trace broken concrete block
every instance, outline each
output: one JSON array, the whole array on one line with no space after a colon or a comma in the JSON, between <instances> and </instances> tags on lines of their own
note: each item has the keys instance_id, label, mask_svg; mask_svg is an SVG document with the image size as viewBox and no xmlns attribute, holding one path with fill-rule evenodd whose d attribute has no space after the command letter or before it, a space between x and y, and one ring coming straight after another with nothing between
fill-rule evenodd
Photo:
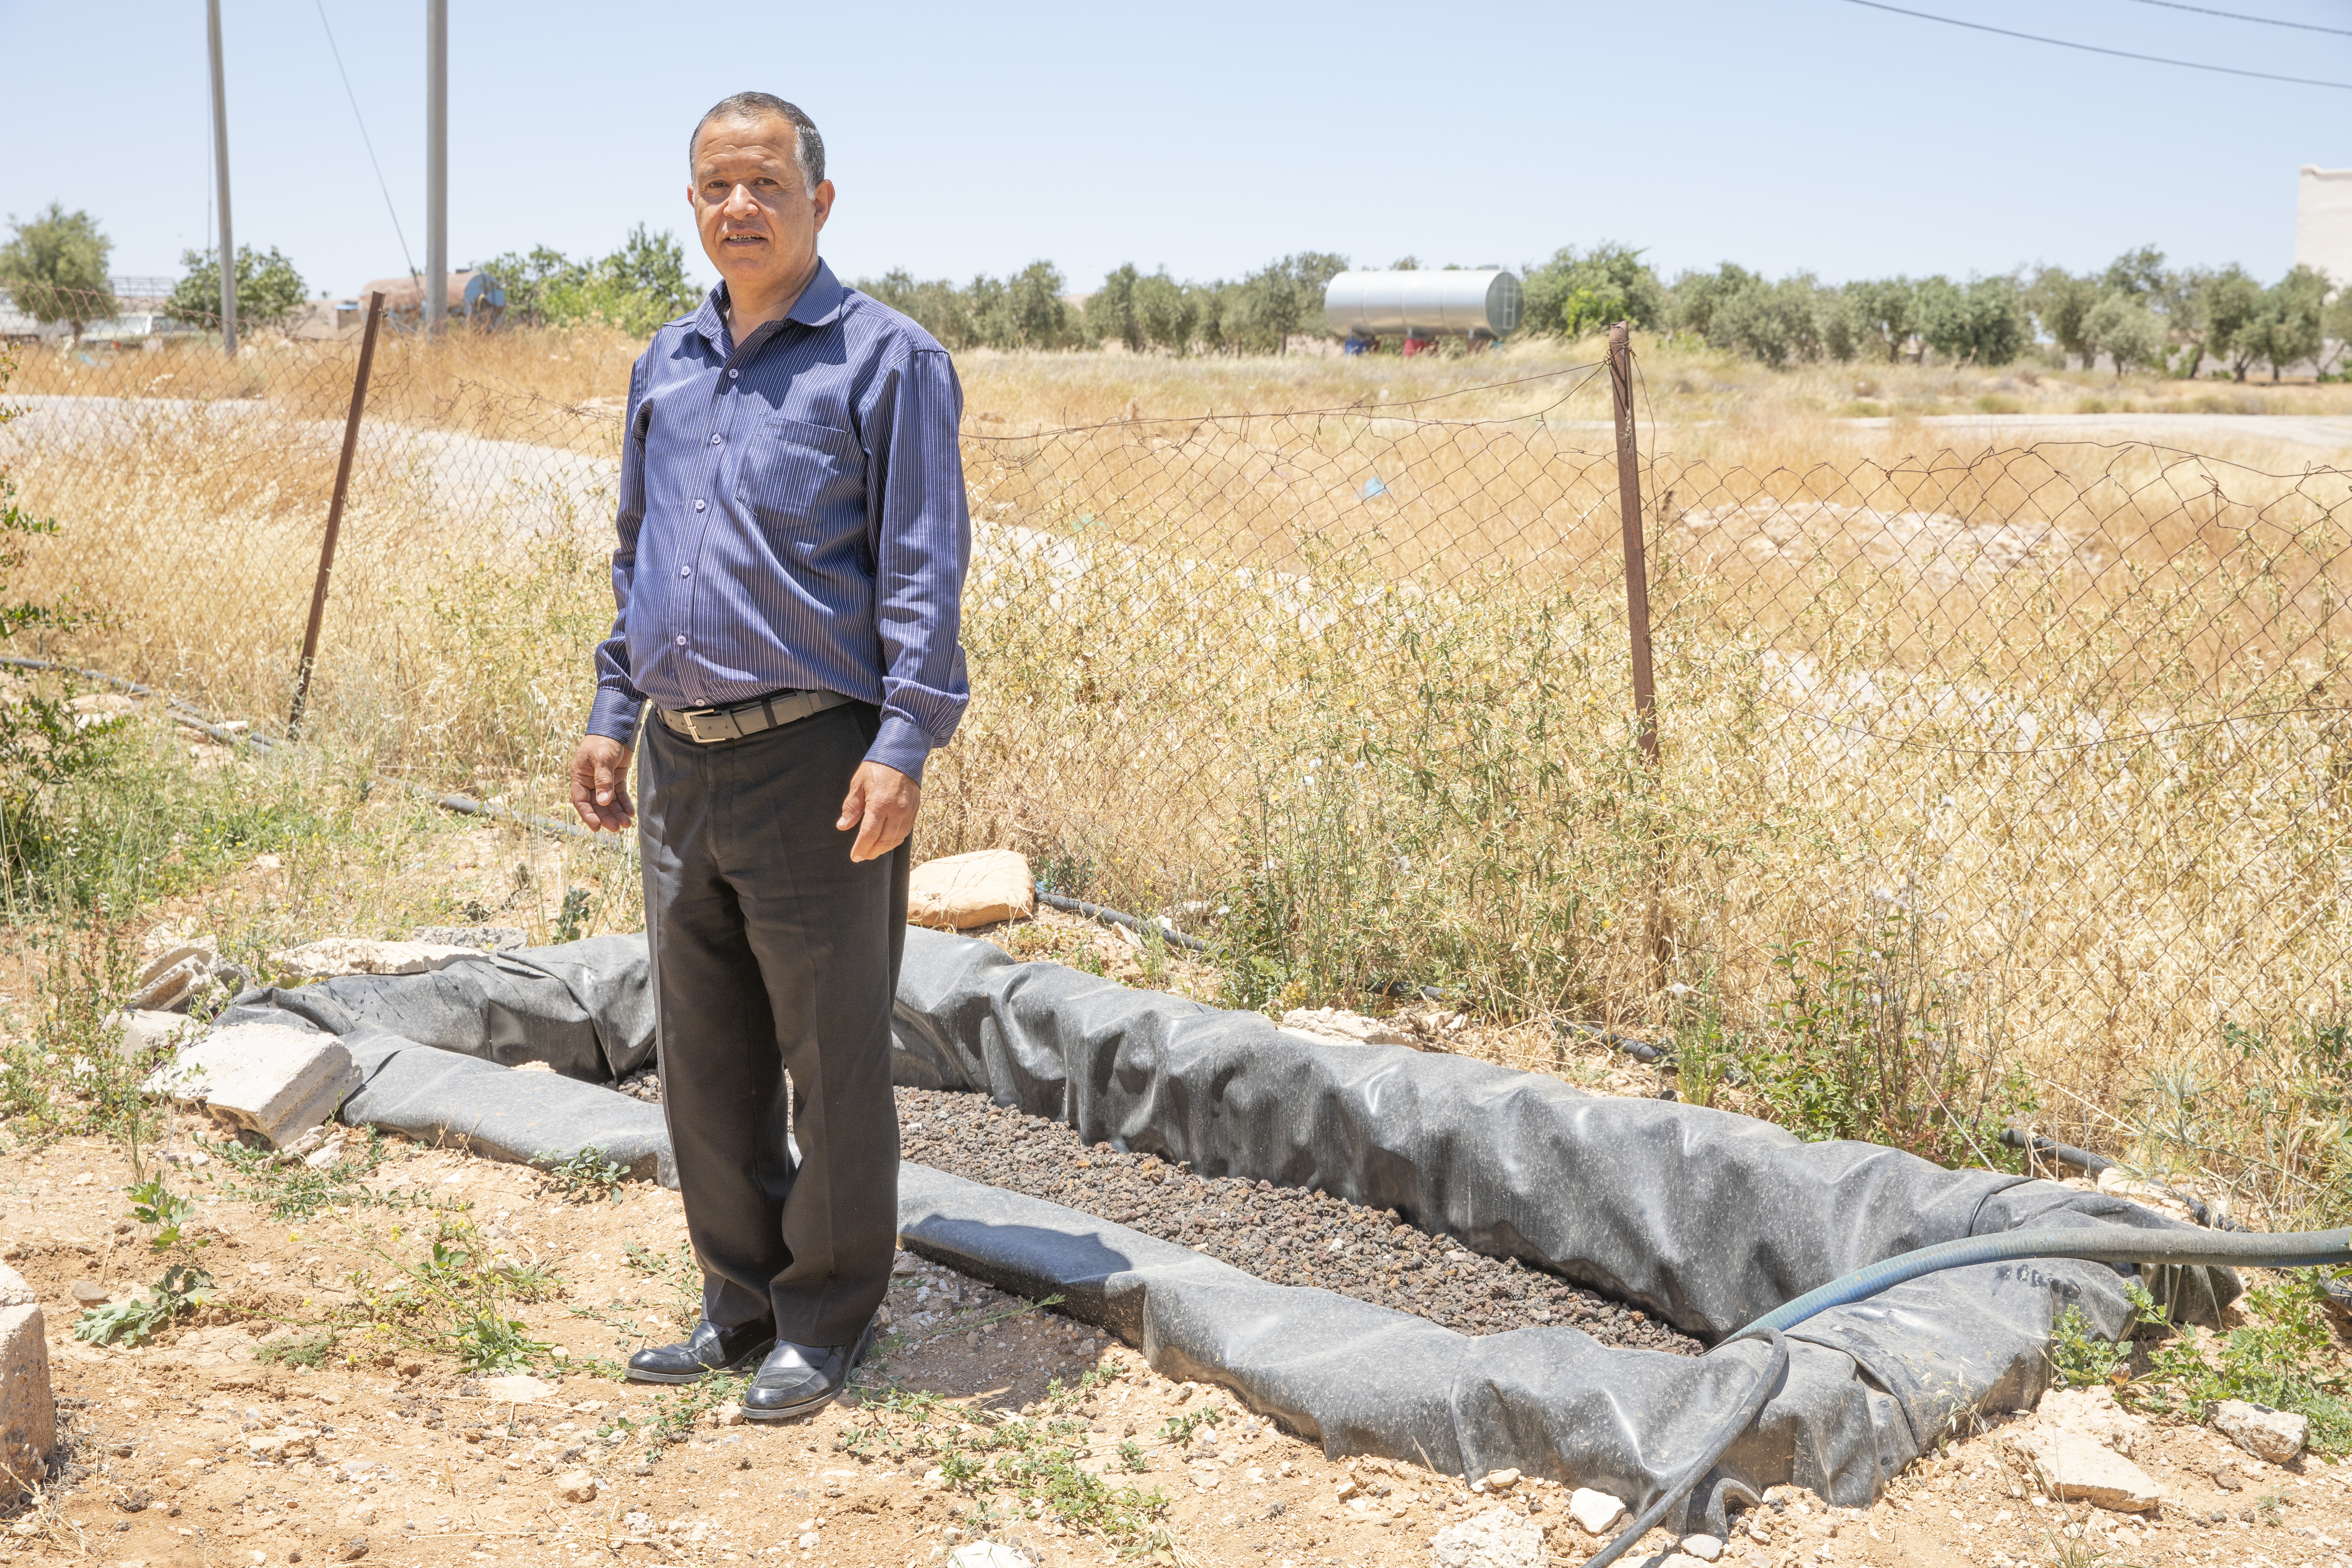
<instances>
[{"instance_id":1,"label":"broken concrete block","mask_svg":"<svg viewBox=\"0 0 2352 1568\"><path fill-rule=\"evenodd\" d=\"M1432 1541L1432 1568L1541 1568L1546 1560L1539 1521L1497 1505L1476 1517L1439 1530Z\"/></svg>"},{"instance_id":2,"label":"broken concrete block","mask_svg":"<svg viewBox=\"0 0 2352 1568\"><path fill-rule=\"evenodd\" d=\"M1725 1542L1719 1538L1706 1534L1696 1534L1681 1542L1681 1552L1702 1563L1714 1563L1721 1558L1725 1550Z\"/></svg>"},{"instance_id":3,"label":"broken concrete block","mask_svg":"<svg viewBox=\"0 0 2352 1568\"><path fill-rule=\"evenodd\" d=\"M556 1386L529 1374L517 1373L496 1376L481 1380L478 1396L501 1403L532 1403L547 1401L556 1391Z\"/></svg>"},{"instance_id":4,"label":"broken concrete block","mask_svg":"<svg viewBox=\"0 0 2352 1568\"><path fill-rule=\"evenodd\" d=\"M267 961L278 974L299 979L321 979L348 974L395 975L431 973L457 961L481 958L481 951L474 947L335 937L270 953Z\"/></svg>"},{"instance_id":5,"label":"broken concrete block","mask_svg":"<svg viewBox=\"0 0 2352 1568\"><path fill-rule=\"evenodd\" d=\"M2084 1433L2063 1427L2035 1427L2012 1437L2011 1447L2032 1468L2052 1497L2061 1501L2084 1501L2110 1510L2137 1512L2156 1508L2159 1491L2154 1480L2135 1463Z\"/></svg>"},{"instance_id":6,"label":"broken concrete block","mask_svg":"<svg viewBox=\"0 0 2352 1568\"><path fill-rule=\"evenodd\" d=\"M2308 1438L2308 1421L2305 1416L2247 1402L2227 1400L2217 1403L2211 1417L2214 1428L2256 1457L2275 1464L2285 1464L2302 1450Z\"/></svg>"},{"instance_id":7,"label":"broken concrete block","mask_svg":"<svg viewBox=\"0 0 2352 1568\"><path fill-rule=\"evenodd\" d=\"M41 1479L56 1443L56 1406L49 1376L44 1315L26 1280L15 1270L0 1264L0 1498L12 1498Z\"/></svg>"},{"instance_id":8,"label":"broken concrete block","mask_svg":"<svg viewBox=\"0 0 2352 1568\"><path fill-rule=\"evenodd\" d=\"M1319 1009L1293 1009L1285 1014L1280 1026L1284 1031L1302 1035L1320 1044L1363 1045L1402 1045L1420 1047L1419 1040L1382 1021L1345 1009L1328 1007Z\"/></svg>"},{"instance_id":9,"label":"broken concrete block","mask_svg":"<svg viewBox=\"0 0 2352 1568\"><path fill-rule=\"evenodd\" d=\"M985 850L932 859L914 868L909 878L908 922L959 931L1033 915L1035 908L1035 883L1025 857L1008 850Z\"/></svg>"},{"instance_id":10,"label":"broken concrete block","mask_svg":"<svg viewBox=\"0 0 2352 1568\"><path fill-rule=\"evenodd\" d=\"M2044 1395L2036 1411L2037 1426L2074 1431L2126 1457L2133 1456L2150 1426L2147 1419L2122 1408L2106 1387L2055 1390Z\"/></svg>"},{"instance_id":11,"label":"broken concrete block","mask_svg":"<svg viewBox=\"0 0 2352 1568\"><path fill-rule=\"evenodd\" d=\"M1604 1533L1623 1520L1627 1511L1625 1503L1615 1496L1590 1489L1579 1488L1572 1492L1569 1504L1569 1513L1587 1533L1597 1536Z\"/></svg>"},{"instance_id":12,"label":"broken concrete block","mask_svg":"<svg viewBox=\"0 0 2352 1568\"><path fill-rule=\"evenodd\" d=\"M147 1009L131 1009L116 1015L113 1021L119 1029L115 1048L125 1061L138 1062L145 1059L164 1046L180 1044L182 1037L193 1037L202 1027L182 1013Z\"/></svg>"},{"instance_id":13,"label":"broken concrete block","mask_svg":"<svg viewBox=\"0 0 2352 1568\"><path fill-rule=\"evenodd\" d=\"M558 1495L563 1501L578 1503L593 1502L598 1494L599 1483L594 1476L584 1470L575 1470L561 1476L556 1482Z\"/></svg>"},{"instance_id":14,"label":"broken concrete block","mask_svg":"<svg viewBox=\"0 0 2352 1568\"><path fill-rule=\"evenodd\" d=\"M166 946L143 967L129 1005L135 1011L183 1011L219 963L215 942L210 936L205 936Z\"/></svg>"},{"instance_id":15,"label":"broken concrete block","mask_svg":"<svg viewBox=\"0 0 2352 1568\"><path fill-rule=\"evenodd\" d=\"M275 1146L284 1146L331 1117L342 1100L360 1085L360 1074L347 1049L334 1037L278 1025L248 1024L220 1030L182 1048L173 1060L148 1078L145 1091L203 1106L215 1121L232 1129L254 1131Z\"/></svg>"}]
</instances>

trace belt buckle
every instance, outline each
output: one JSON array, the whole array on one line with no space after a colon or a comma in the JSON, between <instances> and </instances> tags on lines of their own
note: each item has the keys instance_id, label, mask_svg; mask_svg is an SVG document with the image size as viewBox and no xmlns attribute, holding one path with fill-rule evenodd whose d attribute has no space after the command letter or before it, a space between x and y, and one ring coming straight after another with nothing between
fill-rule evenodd
<instances>
[{"instance_id":1,"label":"belt buckle","mask_svg":"<svg viewBox=\"0 0 2352 1568\"><path fill-rule=\"evenodd\" d=\"M732 733L706 735L701 731L700 721L705 719L714 719L719 716L717 709L707 709L682 710L677 714L684 723L690 738L699 743L713 743L719 741L734 738Z\"/></svg>"}]
</instances>

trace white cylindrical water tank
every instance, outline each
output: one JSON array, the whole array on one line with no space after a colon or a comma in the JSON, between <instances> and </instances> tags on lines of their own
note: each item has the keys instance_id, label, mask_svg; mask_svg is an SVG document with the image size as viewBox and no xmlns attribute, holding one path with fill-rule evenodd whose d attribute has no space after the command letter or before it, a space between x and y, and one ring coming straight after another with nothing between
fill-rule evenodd
<instances>
[{"instance_id":1,"label":"white cylindrical water tank","mask_svg":"<svg viewBox=\"0 0 2352 1568\"><path fill-rule=\"evenodd\" d=\"M1522 291L1519 280L1507 270L1349 271L1339 274L1328 284L1325 305L1328 325L1334 333L1355 337L1402 336L1418 338L1452 336L1499 338L1517 328L1522 317Z\"/></svg>"}]
</instances>

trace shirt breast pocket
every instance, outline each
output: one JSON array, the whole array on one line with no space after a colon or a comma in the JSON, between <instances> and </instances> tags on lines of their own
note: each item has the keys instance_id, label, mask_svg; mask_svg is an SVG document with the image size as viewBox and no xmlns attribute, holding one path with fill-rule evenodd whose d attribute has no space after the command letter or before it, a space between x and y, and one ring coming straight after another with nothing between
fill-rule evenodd
<instances>
[{"instance_id":1,"label":"shirt breast pocket","mask_svg":"<svg viewBox=\"0 0 2352 1568\"><path fill-rule=\"evenodd\" d=\"M762 520L811 519L845 503L854 503L862 520L864 457L854 437L846 431L777 415L766 418L738 471L737 498Z\"/></svg>"}]
</instances>

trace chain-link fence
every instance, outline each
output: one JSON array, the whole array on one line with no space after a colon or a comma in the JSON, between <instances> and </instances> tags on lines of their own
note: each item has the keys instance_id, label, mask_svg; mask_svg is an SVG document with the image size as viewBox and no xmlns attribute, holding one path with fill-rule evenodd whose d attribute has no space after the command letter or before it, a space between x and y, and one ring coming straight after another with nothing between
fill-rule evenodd
<instances>
[{"instance_id":1,"label":"chain-link fence","mask_svg":"<svg viewBox=\"0 0 2352 1568\"><path fill-rule=\"evenodd\" d=\"M2345 1038L2352 471L2267 472L2143 444L2056 443L1752 465L1675 457L1677 431L1643 428L1643 507L1661 747L1654 765L1637 745L1615 449L1590 404L1601 366L1580 364L1513 387L1507 414L1477 398L1044 427L974 415L963 444L976 541L964 622L975 701L927 781L924 852L1019 847L1055 887L1212 935L1237 1002L1328 1002L1434 984L1501 1016L1674 1033L1688 1093L1778 1070L1772 1104L1821 1130L1881 1130L1888 1100L1927 1107L1913 1146L1957 1157L1988 1112L2029 1105L2063 1128L2097 1131L2124 1098L2187 1148L2201 1147L2206 1084L2250 1084L2236 1066L2265 1053L2336 1072ZM313 721L392 769L550 803L589 694L588 649L611 616L604 575L626 352L560 337L455 333L443 343L392 334L376 359L312 698ZM6 440L28 503L61 521L27 580L100 614L72 642L87 659L258 721L285 712L357 351L353 342L259 347L230 364L197 342L145 352L22 351Z\"/></svg>"}]
</instances>

